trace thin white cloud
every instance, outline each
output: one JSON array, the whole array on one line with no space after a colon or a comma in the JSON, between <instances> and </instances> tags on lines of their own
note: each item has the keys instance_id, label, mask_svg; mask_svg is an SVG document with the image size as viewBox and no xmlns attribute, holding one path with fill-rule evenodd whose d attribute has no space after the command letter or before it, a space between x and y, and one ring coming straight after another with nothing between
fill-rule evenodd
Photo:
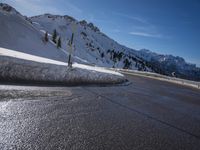
<instances>
[{"instance_id":1,"label":"thin white cloud","mask_svg":"<svg viewBox=\"0 0 200 150\"><path fill-rule=\"evenodd\" d=\"M151 23L145 19L141 17L136 16L123 13L119 12L113 12L111 13L119 17L129 19L134 21L134 25L133 25L130 30L132 30L132 31L128 33L131 35L146 37L161 38L163 38L163 37L159 32L156 26ZM139 26L138 24L139 22Z\"/></svg>"},{"instance_id":2,"label":"thin white cloud","mask_svg":"<svg viewBox=\"0 0 200 150\"><path fill-rule=\"evenodd\" d=\"M144 18L140 17L127 14L119 12L112 12L112 14L117 15L117 16L129 19L137 21L143 23L148 24L148 23Z\"/></svg>"},{"instance_id":3,"label":"thin white cloud","mask_svg":"<svg viewBox=\"0 0 200 150\"><path fill-rule=\"evenodd\" d=\"M144 32L131 32L128 34L133 35L145 37L149 37L158 38L162 38L163 36L159 34L148 33Z\"/></svg>"},{"instance_id":4,"label":"thin white cloud","mask_svg":"<svg viewBox=\"0 0 200 150\"><path fill-rule=\"evenodd\" d=\"M82 9L80 9L80 8L76 6L71 3L68 3L67 1L66 5L69 9L74 11L78 13L82 13Z\"/></svg>"},{"instance_id":5,"label":"thin white cloud","mask_svg":"<svg viewBox=\"0 0 200 150\"><path fill-rule=\"evenodd\" d=\"M113 29L112 32L115 33L119 33L122 32L118 29Z\"/></svg>"}]
</instances>

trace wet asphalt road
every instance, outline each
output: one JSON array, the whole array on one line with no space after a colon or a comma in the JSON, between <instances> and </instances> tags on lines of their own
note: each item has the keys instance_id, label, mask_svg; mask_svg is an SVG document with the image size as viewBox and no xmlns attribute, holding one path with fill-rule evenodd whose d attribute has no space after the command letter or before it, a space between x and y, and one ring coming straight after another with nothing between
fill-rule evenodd
<instances>
[{"instance_id":1,"label":"wet asphalt road","mask_svg":"<svg viewBox=\"0 0 200 150\"><path fill-rule=\"evenodd\" d=\"M146 150L153 149L191 149L200 149L200 92L199 90L161 81L135 76L128 77L132 84L125 86L115 86L99 87L95 86L85 87L55 87L22 86L0 85L0 149L22 149L55 150L60 149L101 150L146 149Z\"/></svg>"}]
</instances>

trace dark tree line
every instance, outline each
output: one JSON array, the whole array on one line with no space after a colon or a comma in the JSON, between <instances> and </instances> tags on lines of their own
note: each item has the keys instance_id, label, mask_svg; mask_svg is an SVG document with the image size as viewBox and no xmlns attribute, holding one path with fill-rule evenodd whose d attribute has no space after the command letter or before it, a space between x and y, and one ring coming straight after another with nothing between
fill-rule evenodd
<instances>
[{"instance_id":1,"label":"dark tree line","mask_svg":"<svg viewBox=\"0 0 200 150\"><path fill-rule=\"evenodd\" d=\"M57 34L56 28L53 32L52 39L52 41L56 44L57 48L61 48L62 47L61 38L62 37L58 37L58 32ZM48 34L48 32L46 32L44 36L44 41L47 42L49 41Z\"/></svg>"}]
</instances>

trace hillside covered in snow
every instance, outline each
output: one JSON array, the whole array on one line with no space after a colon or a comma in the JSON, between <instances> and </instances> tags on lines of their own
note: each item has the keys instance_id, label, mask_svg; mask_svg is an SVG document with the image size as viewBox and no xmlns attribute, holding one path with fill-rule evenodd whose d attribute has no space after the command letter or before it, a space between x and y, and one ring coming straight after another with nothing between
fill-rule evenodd
<instances>
[{"instance_id":1,"label":"hillside covered in snow","mask_svg":"<svg viewBox=\"0 0 200 150\"><path fill-rule=\"evenodd\" d=\"M200 68L195 65L196 64L187 63L182 57L170 55L164 55L155 53L150 51L150 50L143 49L139 51L138 51L136 55L142 59L146 61L147 66L148 66L154 70L154 72L166 75L171 76L174 74L176 77L181 78L192 80L200 81Z\"/></svg>"},{"instance_id":2,"label":"hillside covered in snow","mask_svg":"<svg viewBox=\"0 0 200 150\"><path fill-rule=\"evenodd\" d=\"M88 23L86 20L79 21L67 15L63 16L49 14L45 14L28 18L22 15L9 5L4 4L0 4L0 34L2 35L0 41L0 47L11 49L35 55L53 59L65 62L67 62L68 54L70 50L70 42L73 29L74 31L73 50L74 62L86 63L103 67L108 67L121 68L154 72L171 76L174 72L177 77L195 80L200 80L200 69L194 65L188 63L182 58L169 55L160 55L147 50L140 50L140 51L128 48L118 43L100 31L101 30L92 23ZM57 46L60 38L60 47Z\"/></svg>"},{"instance_id":3,"label":"hillside covered in snow","mask_svg":"<svg viewBox=\"0 0 200 150\"><path fill-rule=\"evenodd\" d=\"M49 42L45 43L42 38L43 37L42 33L38 32L38 31L30 22L27 17L22 16L22 15L13 8L8 5L2 4L0 4L0 36L1 34L0 43L0 47L6 48L23 52L39 56L41 56L58 60L64 61L66 58L65 53L61 52L58 48L57 50L54 45Z\"/></svg>"},{"instance_id":4,"label":"hillside covered in snow","mask_svg":"<svg viewBox=\"0 0 200 150\"><path fill-rule=\"evenodd\" d=\"M103 84L110 83L108 84L121 83L127 81L122 74L102 68L92 66L84 65L90 63L76 56L72 57L72 60L77 63L73 63L73 68L70 68L66 62L68 58L68 52L61 48L58 48L56 44L50 39L48 41L44 39L44 34L34 27L31 22L29 18L23 16L13 8L6 4L0 4L0 36L1 34L0 43L0 81L35 82L56 83L69 85L86 84ZM83 64L78 64L77 62L81 63Z\"/></svg>"},{"instance_id":5,"label":"hillside covered in snow","mask_svg":"<svg viewBox=\"0 0 200 150\"><path fill-rule=\"evenodd\" d=\"M99 28L95 26L91 23L87 23L85 20L81 21L78 21L73 18L69 16L63 16L47 14L38 16L32 17L30 19L34 27L43 33L48 32L50 39L55 30L57 34L57 38L61 38L61 48L65 49L66 51L70 49L68 42L70 42L73 29L74 27L74 43L73 47L74 49L73 53L74 55L86 60L91 63L95 65L107 67L123 68L132 69L147 70L151 70L147 67L146 67L142 59L138 58L130 53L130 49L127 48L119 44L102 33Z\"/></svg>"}]
</instances>

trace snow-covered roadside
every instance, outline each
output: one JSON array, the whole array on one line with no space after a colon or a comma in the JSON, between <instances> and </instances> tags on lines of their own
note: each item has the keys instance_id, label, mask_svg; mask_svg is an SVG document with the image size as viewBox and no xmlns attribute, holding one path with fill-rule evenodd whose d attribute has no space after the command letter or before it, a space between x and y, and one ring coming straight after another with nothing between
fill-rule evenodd
<instances>
[{"instance_id":1,"label":"snow-covered roadside","mask_svg":"<svg viewBox=\"0 0 200 150\"><path fill-rule=\"evenodd\" d=\"M6 56L20 59L24 59L25 60L38 62L43 63L55 64L60 65L66 65L66 63L59 61L51 59L38 56L34 55L21 52L5 48L0 47L0 55L2 56Z\"/></svg>"},{"instance_id":2,"label":"snow-covered roadside","mask_svg":"<svg viewBox=\"0 0 200 150\"><path fill-rule=\"evenodd\" d=\"M59 61L46 58L42 57L29 54L25 53L12 50L4 48L1 48L0 46L0 56L7 56L16 58L26 60L35 62L51 64L58 65L67 66L68 64L64 62ZM74 63L73 66L73 67L83 69L94 71L105 73L112 74L120 76L124 76L123 75L115 71L112 71L102 67L91 66L83 64Z\"/></svg>"},{"instance_id":3,"label":"snow-covered roadside","mask_svg":"<svg viewBox=\"0 0 200 150\"><path fill-rule=\"evenodd\" d=\"M125 81L125 79L123 75L114 71L107 70L102 68L89 66L75 63L74 65L73 63L73 69L68 68L66 63L49 59L31 55L9 50L7 51L2 51L2 49L0 49L0 80L6 81L4 80L26 81L49 82L59 82L65 84L81 84L85 83L87 84L94 83L92 84L103 83L101 84L110 83L121 83Z\"/></svg>"},{"instance_id":4,"label":"snow-covered roadside","mask_svg":"<svg viewBox=\"0 0 200 150\"><path fill-rule=\"evenodd\" d=\"M133 75L141 76L154 79L162 81L165 81L177 84L191 87L195 88L200 89L200 82L188 80L178 78L162 75L157 73L149 72L138 71L134 70L120 69L112 69L110 70L115 70L120 72L124 74Z\"/></svg>"}]
</instances>

